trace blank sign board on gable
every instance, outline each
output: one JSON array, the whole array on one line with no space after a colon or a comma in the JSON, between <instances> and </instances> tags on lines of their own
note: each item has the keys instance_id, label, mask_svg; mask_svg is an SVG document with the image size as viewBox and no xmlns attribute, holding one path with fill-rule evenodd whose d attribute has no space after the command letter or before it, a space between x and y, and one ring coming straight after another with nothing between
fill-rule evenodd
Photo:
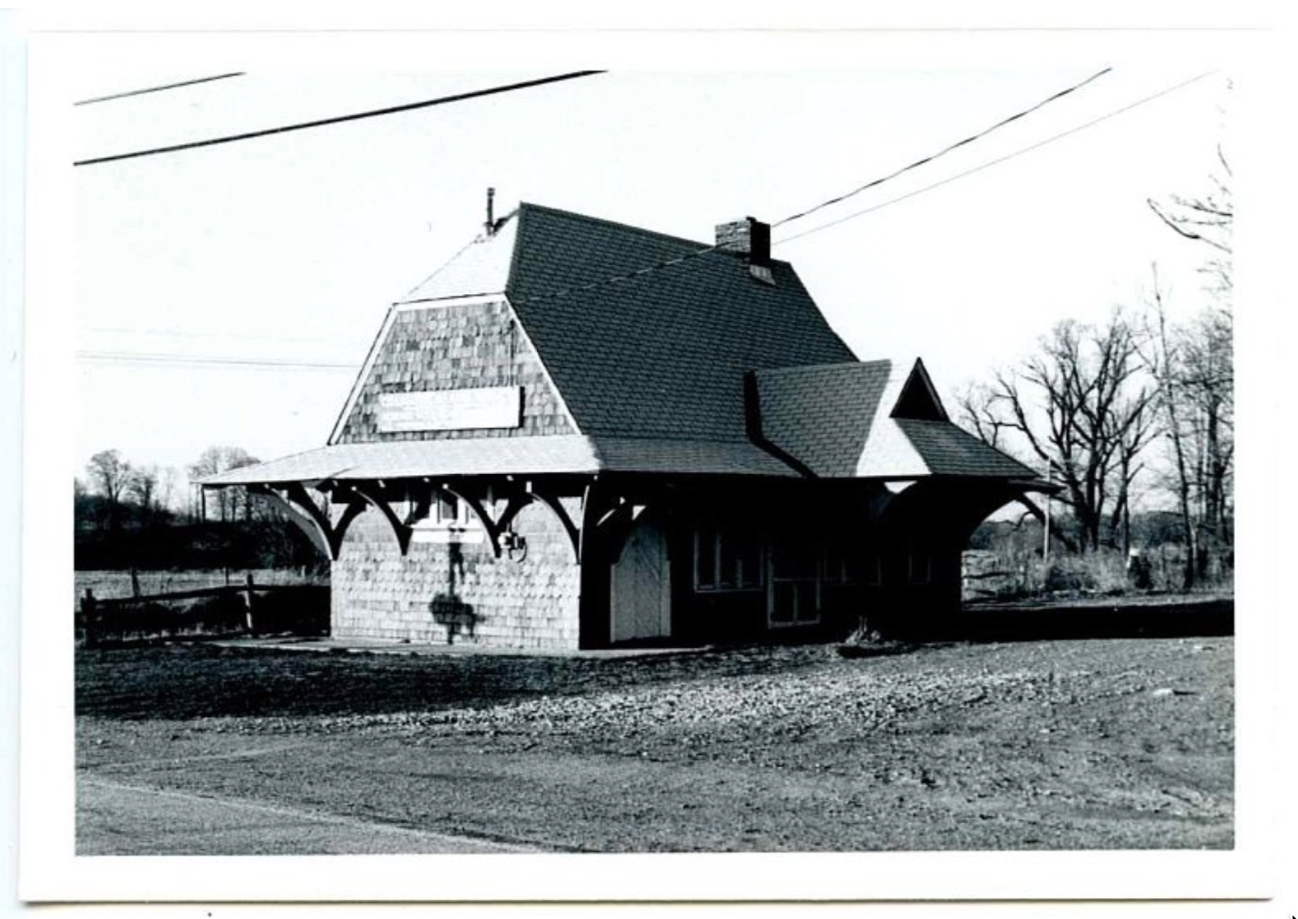
<instances>
[{"instance_id":1,"label":"blank sign board on gable","mask_svg":"<svg viewBox=\"0 0 1298 919\"><path fill-rule=\"evenodd\" d=\"M376 422L379 433L519 427L521 423L522 386L505 386L403 393L382 393L378 398Z\"/></svg>"}]
</instances>

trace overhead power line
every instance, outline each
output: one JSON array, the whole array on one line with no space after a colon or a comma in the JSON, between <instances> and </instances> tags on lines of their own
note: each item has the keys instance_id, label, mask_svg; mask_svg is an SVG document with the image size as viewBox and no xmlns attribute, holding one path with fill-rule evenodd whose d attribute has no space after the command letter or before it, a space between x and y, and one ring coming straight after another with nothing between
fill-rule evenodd
<instances>
[{"instance_id":1,"label":"overhead power line","mask_svg":"<svg viewBox=\"0 0 1298 919\"><path fill-rule=\"evenodd\" d=\"M104 102L140 95L159 92L247 75L243 72L232 72L152 87L128 91L86 99L74 102L74 106L78 106Z\"/></svg>"},{"instance_id":2,"label":"overhead power line","mask_svg":"<svg viewBox=\"0 0 1298 919\"><path fill-rule=\"evenodd\" d=\"M338 339L320 336L310 336L255 334L249 334L221 331L185 330L150 328L138 326L84 326L81 331L112 336L120 335L210 340L217 339L282 343L339 344Z\"/></svg>"},{"instance_id":3,"label":"overhead power line","mask_svg":"<svg viewBox=\"0 0 1298 919\"><path fill-rule=\"evenodd\" d=\"M598 70L587 70L556 75L394 106L293 124L167 146L74 161L73 166L83 166L188 150L304 130L358 120L379 117L556 83L605 73Z\"/></svg>"},{"instance_id":4,"label":"overhead power line","mask_svg":"<svg viewBox=\"0 0 1298 919\"><path fill-rule=\"evenodd\" d=\"M841 202L939 158L992 133L1080 89L1111 71L1112 67L1106 67L1080 82L1053 94L1032 106L1015 113L978 132L947 146L935 153L917 160L888 174L872 180L852 190L773 223L773 228L793 222L825 208Z\"/></svg>"},{"instance_id":5,"label":"overhead power line","mask_svg":"<svg viewBox=\"0 0 1298 919\"><path fill-rule=\"evenodd\" d=\"M263 359L228 357L195 356L178 354L105 351L78 351L75 356L81 361L138 364L233 366L281 370L357 371L358 367L356 363L290 361L279 359Z\"/></svg>"},{"instance_id":6,"label":"overhead power line","mask_svg":"<svg viewBox=\"0 0 1298 919\"><path fill-rule=\"evenodd\" d=\"M943 186L960 179L997 165L1094 126L1191 85L1212 75L1215 71L1208 71L1155 93L1069 129L1053 135L1035 143L928 185L785 238L772 242L773 246L781 245L813 234Z\"/></svg>"},{"instance_id":7,"label":"overhead power line","mask_svg":"<svg viewBox=\"0 0 1298 919\"><path fill-rule=\"evenodd\" d=\"M1113 68L1104 68L1082 81L1052 95L1032 106L1003 119L990 127L881 177L875 179L847 193L774 223L772 227L780 226L799 219L868 189L875 187L970 143L1012 122L1020 119L1050 103L1081 88L1109 72ZM528 302L561 297L594 289L609 284L627 281L687 262L717 250L721 247L715 244L629 272L581 285L521 298L518 302Z\"/></svg>"}]
</instances>

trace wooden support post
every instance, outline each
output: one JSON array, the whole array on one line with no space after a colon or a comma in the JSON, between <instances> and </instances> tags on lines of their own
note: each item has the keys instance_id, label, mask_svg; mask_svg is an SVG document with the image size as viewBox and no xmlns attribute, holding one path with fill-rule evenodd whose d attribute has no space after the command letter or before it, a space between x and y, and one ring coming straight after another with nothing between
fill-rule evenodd
<instances>
[{"instance_id":1,"label":"wooden support post","mask_svg":"<svg viewBox=\"0 0 1298 919\"><path fill-rule=\"evenodd\" d=\"M246 574L246 585L243 593L246 626L250 634L256 634L256 628L254 616L254 577L251 571Z\"/></svg>"},{"instance_id":2,"label":"wooden support post","mask_svg":"<svg viewBox=\"0 0 1298 919\"><path fill-rule=\"evenodd\" d=\"M130 570L130 576L132 592L132 597L137 597L141 596L141 593L137 569L133 565Z\"/></svg>"},{"instance_id":3,"label":"wooden support post","mask_svg":"<svg viewBox=\"0 0 1298 919\"><path fill-rule=\"evenodd\" d=\"M99 639L96 604L96 599L91 588L86 587L81 603L81 609L86 647L97 647Z\"/></svg>"}]
</instances>

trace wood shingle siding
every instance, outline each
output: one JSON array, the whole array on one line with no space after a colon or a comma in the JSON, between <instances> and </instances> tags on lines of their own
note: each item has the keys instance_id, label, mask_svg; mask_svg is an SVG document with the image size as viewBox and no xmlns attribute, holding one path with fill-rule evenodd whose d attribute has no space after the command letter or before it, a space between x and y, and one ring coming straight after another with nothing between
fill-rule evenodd
<instances>
[{"instance_id":1,"label":"wood shingle siding","mask_svg":"<svg viewBox=\"0 0 1298 919\"><path fill-rule=\"evenodd\" d=\"M532 502L517 515L514 530L528 542L525 556L517 560L506 555L496 559L486 541L446 544L414 542L404 558L397 549L391 530L377 513L361 514L349 530L331 576L332 598L331 631L333 637L529 648L577 648L580 571L568 536L551 510ZM563 499L568 512L580 514L577 500Z\"/></svg>"},{"instance_id":2,"label":"wood shingle siding","mask_svg":"<svg viewBox=\"0 0 1298 919\"><path fill-rule=\"evenodd\" d=\"M336 442L343 443L575 434L534 350L520 330L504 300L493 302L404 309L397 312ZM416 431L380 431L378 423L378 407L381 394L498 387L521 386L523 391L522 424L517 427Z\"/></svg>"}]
</instances>

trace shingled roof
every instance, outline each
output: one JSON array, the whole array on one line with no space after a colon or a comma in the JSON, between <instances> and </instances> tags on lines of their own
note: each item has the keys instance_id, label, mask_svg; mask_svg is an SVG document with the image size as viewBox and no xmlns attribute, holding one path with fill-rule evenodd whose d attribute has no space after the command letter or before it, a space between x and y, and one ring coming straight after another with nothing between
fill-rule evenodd
<instances>
[{"instance_id":1,"label":"shingled roof","mask_svg":"<svg viewBox=\"0 0 1298 919\"><path fill-rule=\"evenodd\" d=\"M755 414L759 436L807 468L812 474L822 477L853 477L870 436L873 420L890 376L892 362L885 360L769 370L755 372Z\"/></svg>"},{"instance_id":2,"label":"shingled roof","mask_svg":"<svg viewBox=\"0 0 1298 919\"><path fill-rule=\"evenodd\" d=\"M208 484L428 475L618 471L848 478L959 475L1031 478L1034 472L951 425L920 363L903 373L889 361L860 362L828 324L789 263L772 260L768 280L753 276L744 253L526 202L395 304L397 311L469 297L500 297L516 317L577 429L562 436L542 436L409 440L402 443L334 443L319 450L224 474Z\"/></svg>"},{"instance_id":3,"label":"shingled roof","mask_svg":"<svg viewBox=\"0 0 1298 919\"><path fill-rule=\"evenodd\" d=\"M620 436L746 442L743 379L745 371L856 360L854 354L829 326L790 264L772 262L773 286L751 277L743 255L717 249L675 265L611 283L607 279L708 249L710 245L527 203L519 208L517 233L506 293L582 432L593 437Z\"/></svg>"},{"instance_id":4,"label":"shingled roof","mask_svg":"<svg viewBox=\"0 0 1298 919\"><path fill-rule=\"evenodd\" d=\"M836 478L866 477L899 478L939 475L1033 479L1034 471L951 423L921 362L899 366L888 360L760 371L754 374L758 436L817 477Z\"/></svg>"}]
</instances>

